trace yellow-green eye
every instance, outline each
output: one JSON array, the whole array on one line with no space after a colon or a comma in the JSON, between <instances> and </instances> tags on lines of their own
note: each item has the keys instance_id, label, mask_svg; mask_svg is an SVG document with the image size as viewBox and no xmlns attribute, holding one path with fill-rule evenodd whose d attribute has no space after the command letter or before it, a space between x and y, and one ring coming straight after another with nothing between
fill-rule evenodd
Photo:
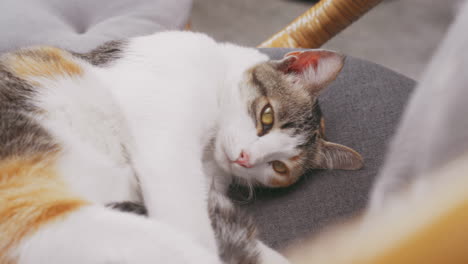
<instances>
[{"instance_id":1,"label":"yellow-green eye","mask_svg":"<svg viewBox=\"0 0 468 264\"><path fill-rule=\"evenodd\" d=\"M268 126L269 126L273 125L274 121L274 115L272 107L269 105L268 105L262 110L261 117L261 121L263 125Z\"/></svg>"},{"instance_id":2,"label":"yellow-green eye","mask_svg":"<svg viewBox=\"0 0 468 264\"><path fill-rule=\"evenodd\" d=\"M286 174L288 171L288 169L284 162L278 161L273 161L272 164L273 169L278 173L282 174Z\"/></svg>"}]
</instances>

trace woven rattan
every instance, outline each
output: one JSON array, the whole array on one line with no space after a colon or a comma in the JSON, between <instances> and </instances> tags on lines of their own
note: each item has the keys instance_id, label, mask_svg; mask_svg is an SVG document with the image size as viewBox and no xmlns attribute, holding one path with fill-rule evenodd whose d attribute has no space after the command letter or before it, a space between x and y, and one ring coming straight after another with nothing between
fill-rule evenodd
<instances>
[{"instance_id":1,"label":"woven rattan","mask_svg":"<svg viewBox=\"0 0 468 264\"><path fill-rule=\"evenodd\" d=\"M297 18L286 27L258 46L261 47L310 48L318 48L337 34L355 21L381 1L382 0L321 0L305 13Z\"/></svg>"}]
</instances>

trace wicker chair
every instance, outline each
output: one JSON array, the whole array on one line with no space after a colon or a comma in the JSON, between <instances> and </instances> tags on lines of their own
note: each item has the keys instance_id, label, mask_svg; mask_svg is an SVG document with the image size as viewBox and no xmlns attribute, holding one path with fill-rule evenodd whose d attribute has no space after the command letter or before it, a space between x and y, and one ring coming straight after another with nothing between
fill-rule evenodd
<instances>
[{"instance_id":1,"label":"wicker chair","mask_svg":"<svg viewBox=\"0 0 468 264\"><path fill-rule=\"evenodd\" d=\"M259 45L258 47L265 48L281 47L286 48L318 48L348 26L358 19L382 0L321 0L305 13L297 18L283 29Z\"/></svg>"}]
</instances>

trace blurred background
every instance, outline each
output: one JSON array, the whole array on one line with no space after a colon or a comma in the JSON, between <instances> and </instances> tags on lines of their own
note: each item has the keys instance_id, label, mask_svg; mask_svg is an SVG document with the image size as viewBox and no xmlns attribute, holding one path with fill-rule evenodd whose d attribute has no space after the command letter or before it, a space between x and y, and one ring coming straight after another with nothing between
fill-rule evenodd
<instances>
[{"instance_id":1,"label":"blurred background","mask_svg":"<svg viewBox=\"0 0 468 264\"><path fill-rule=\"evenodd\" d=\"M461 0L385 0L380 4L325 45L322 47L343 52L348 55L365 59L385 66L414 79L418 80L424 68L438 44L443 38L447 29L455 15ZM194 0L194 4L191 19L193 30L207 33L220 41L228 41L247 46L256 46L282 28L313 5L317 1L269 0Z\"/></svg>"}]
</instances>

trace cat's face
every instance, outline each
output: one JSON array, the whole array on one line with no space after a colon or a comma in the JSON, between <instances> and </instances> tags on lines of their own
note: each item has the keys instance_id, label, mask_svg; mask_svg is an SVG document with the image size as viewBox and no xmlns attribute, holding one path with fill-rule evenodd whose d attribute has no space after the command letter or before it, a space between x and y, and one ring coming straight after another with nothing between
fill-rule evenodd
<instances>
[{"instance_id":1,"label":"cat's face","mask_svg":"<svg viewBox=\"0 0 468 264\"><path fill-rule=\"evenodd\" d=\"M257 65L245 72L243 79L223 103L220 115L220 126L216 137L215 158L218 164L226 171L251 183L272 187L288 186L297 181L307 169L314 168L358 169L362 167L362 158L358 153L344 146L324 141L324 123L317 99L321 90L336 77L343 65L343 56L333 52L320 50L316 51L296 52L287 54L283 60L265 62Z\"/></svg>"}]
</instances>

